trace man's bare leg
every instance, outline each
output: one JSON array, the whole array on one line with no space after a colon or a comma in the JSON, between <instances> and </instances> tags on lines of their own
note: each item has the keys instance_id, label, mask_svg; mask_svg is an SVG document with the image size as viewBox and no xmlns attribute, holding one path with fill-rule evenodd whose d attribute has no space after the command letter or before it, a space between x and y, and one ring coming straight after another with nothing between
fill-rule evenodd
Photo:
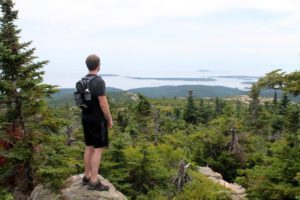
<instances>
[{"instance_id":1,"label":"man's bare leg","mask_svg":"<svg viewBox=\"0 0 300 200\"><path fill-rule=\"evenodd\" d=\"M91 176L91 164L90 166L92 155L93 155L94 147L92 146L86 146L84 154L84 175L85 177L90 178Z\"/></svg>"},{"instance_id":2,"label":"man's bare leg","mask_svg":"<svg viewBox=\"0 0 300 200\"><path fill-rule=\"evenodd\" d=\"M94 152L93 153L90 161L91 171L91 180L89 180L93 183L97 182L97 178L100 162L102 156L103 148L94 148Z\"/></svg>"}]
</instances>

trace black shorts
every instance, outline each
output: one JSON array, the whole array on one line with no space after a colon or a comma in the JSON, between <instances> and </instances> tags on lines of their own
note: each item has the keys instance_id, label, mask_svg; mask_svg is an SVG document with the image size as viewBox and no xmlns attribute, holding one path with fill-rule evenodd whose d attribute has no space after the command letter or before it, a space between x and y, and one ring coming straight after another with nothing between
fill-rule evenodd
<instances>
[{"instance_id":1,"label":"black shorts","mask_svg":"<svg viewBox=\"0 0 300 200\"><path fill-rule=\"evenodd\" d=\"M94 146L94 148L108 147L108 131L107 122L104 120L84 120L83 118L82 122L84 135L84 138L86 146Z\"/></svg>"}]
</instances>

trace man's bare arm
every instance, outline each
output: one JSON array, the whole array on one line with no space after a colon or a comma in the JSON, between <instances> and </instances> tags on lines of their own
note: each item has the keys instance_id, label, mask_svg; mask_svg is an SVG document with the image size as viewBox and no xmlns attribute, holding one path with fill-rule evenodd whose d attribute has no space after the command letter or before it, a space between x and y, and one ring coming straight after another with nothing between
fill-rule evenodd
<instances>
[{"instance_id":1,"label":"man's bare arm","mask_svg":"<svg viewBox=\"0 0 300 200\"><path fill-rule=\"evenodd\" d=\"M108 127L111 128L113 125L112 117L110 112L109 105L107 99L108 98L104 95L105 96L99 96L98 98L100 106L105 118L106 119L108 123Z\"/></svg>"}]
</instances>

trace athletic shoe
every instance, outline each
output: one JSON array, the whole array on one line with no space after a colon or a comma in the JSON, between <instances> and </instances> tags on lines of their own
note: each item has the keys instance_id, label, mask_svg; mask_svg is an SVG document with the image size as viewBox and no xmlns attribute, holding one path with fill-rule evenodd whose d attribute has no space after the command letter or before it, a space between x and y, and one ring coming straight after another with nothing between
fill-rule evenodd
<instances>
[{"instance_id":1,"label":"athletic shoe","mask_svg":"<svg viewBox=\"0 0 300 200\"><path fill-rule=\"evenodd\" d=\"M88 184L90 180L91 179L84 176L82 180L81 186L82 185L83 186Z\"/></svg>"},{"instance_id":2,"label":"athletic shoe","mask_svg":"<svg viewBox=\"0 0 300 200\"><path fill-rule=\"evenodd\" d=\"M102 184L98 178L96 183L93 183L89 182L88 185L88 189L91 190L106 191L110 190L109 189L109 186L105 185Z\"/></svg>"}]
</instances>

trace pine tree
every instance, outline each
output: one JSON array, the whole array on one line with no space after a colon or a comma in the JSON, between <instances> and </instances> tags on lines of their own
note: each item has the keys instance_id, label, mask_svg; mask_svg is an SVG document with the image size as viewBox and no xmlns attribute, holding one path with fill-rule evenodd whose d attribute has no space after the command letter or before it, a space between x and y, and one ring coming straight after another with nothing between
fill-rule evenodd
<instances>
[{"instance_id":1,"label":"pine tree","mask_svg":"<svg viewBox=\"0 0 300 200\"><path fill-rule=\"evenodd\" d=\"M283 94L280 100L279 105L279 114L283 115L287 113L286 112L287 108L290 103L290 100L287 94L288 93L283 93Z\"/></svg>"},{"instance_id":2,"label":"pine tree","mask_svg":"<svg viewBox=\"0 0 300 200\"><path fill-rule=\"evenodd\" d=\"M199 111L199 121L204 124L207 125L209 121L209 120L211 117L211 111L208 104L205 104L203 99L200 100Z\"/></svg>"},{"instance_id":3,"label":"pine tree","mask_svg":"<svg viewBox=\"0 0 300 200\"><path fill-rule=\"evenodd\" d=\"M275 90L283 90L297 97L300 93L300 71L295 71L288 74L284 73L286 72L281 72L281 69L277 69L268 73L263 77L259 79L258 84L260 88L270 88Z\"/></svg>"},{"instance_id":4,"label":"pine tree","mask_svg":"<svg viewBox=\"0 0 300 200\"><path fill-rule=\"evenodd\" d=\"M162 164L164 160L160 157L162 156L157 152L157 148L158 147L146 142L143 142L135 148L129 147L124 150L126 158L126 161L128 169L128 178L127 183L130 183L131 187L128 191L129 195L133 197L132 199L139 199L135 197L141 193L145 194L156 187L165 189L165 185L170 179L170 169L165 168Z\"/></svg>"},{"instance_id":5,"label":"pine tree","mask_svg":"<svg viewBox=\"0 0 300 200\"><path fill-rule=\"evenodd\" d=\"M137 109L138 114L142 117L142 116L146 117L144 116L151 116L152 113L151 108L151 104L148 99L144 96L140 94L138 94L138 98L139 98L138 102Z\"/></svg>"},{"instance_id":6,"label":"pine tree","mask_svg":"<svg viewBox=\"0 0 300 200\"><path fill-rule=\"evenodd\" d=\"M181 110L177 107L175 107L173 113L174 111L175 118L176 120L180 118L181 112Z\"/></svg>"},{"instance_id":7,"label":"pine tree","mask_svg":"<svg viewBox=\"0 0 300 200\"><path fill-rule=\"evenodd\" d=\"M290 100L287 94L285 92L282 97L280 102L280 106L284 108L287 108L288 104L289 104Z\"/></svg>"},{"instance_id":8,"label":"pine tree","mask_svg":"<svg viewBox=\"0 0 300 200\"><path fill-rule=\"evenodd\" d=\"M300 106L296 104L297 105L289 106L287 112L286 117L288 120L287 127L289 131L295 135L297 135L297 131L300 127Z\"/></svg>"},{"instance_id":9,"label":"pine tree","mask_svg":"<svg viewBox=\"0 0 300 200\"><path fill-rule=\"evenodd\" d=\"M289 93L294 94L292 95L296 96L300 95L300 71L295 71L291 73L286 75L285 78L285 85L284 90L288 92Z\"/></svg>"},{"instance_id":10,"label":"pine tree","mask_svg":"<svg viewBox=\"0 0 300 200\"><path fill-rule=\"evenodd\" d=\"M216 115L218 115L222 114L222 105L221 101L223 101L218 97L216 97L215 102L215 109Z\"/></svg>"},{"instance_id":11,"label":"pine tree","mask_svg":"<svg viewBox=\"0 0 300 200\"><path fill-rule=\"evenodd\" d=\"M128 170L125 156L124 151L125 148L129 146L130 142L130 137L128 134L120 133L122 134L115 135L114 139L111 143L109 150L104 154L104 162L102 163L101 172L102 175L110 180L114 185L116 187L123 192L127 192L126 191L130 186L128 182L127 183L128 175Z\"/></svg>"},{"instance_id":12,"label":"pine tree","mask_svg":"<svg viewBox=\"0 0 300 200\"><path fill-rule=\"evenodd\" d=\"M151 125L153 124L152 113L152 106L149 100L144 96L140 94L138 94L139 99L136 107L136 118L139 123L139 128L141 133L146 134L146 137L148 137L151 135L149 134L151 131Z\"/></svg>"},{"instance_id":13,"label":"pine tree","mask_svg":"<svg viewBox=\"0 0 300 200\"><path fill-rule=\"evenodd\" d=\"M259 99L260 93L260 89L258 85L259 84L253 84L250 91L249 96L251 99L250 105L249 108L251 116L251 122L254 126L255 125L257 124L258 112L260 100Z\"/></svg>"},{"instance_id":14,"label":"pine tree","mask_svg":"<svg viewBox=\"0 0 300 200\"><path fill-rule=\"evenodd\" d=\"M123 112L119 111L117 115L117 123L120 129L120 132L124 132L126 127L127 127L128 123L128 118L125 113L127 112Z\"/></svg>"},{"instance_id":15,"label":"pine tree","mask_svg":"<svg viewBox=\"0 0 300 200\"><path fill-rule=\"evenodd\" d=\"M199 121L198 118L196 110L196 107L194 103L193 95L192 91L189 91L187 101L186 108L185 108L183 116L185 121L188 123L196 124Z\"/></svg>"},{"instance_id":16,"label":"pine tree","mask_svg":"<svg viewBox=\"0 0 300 200\"><path fill-rule=\"evenodd\" d=\"M239 118L240 118L241 114L242 104L240 100L236 99L235 105L236 117Z\"/></svg>"},{"instance_id":17,"label":"pine tree","mask_svg":"<svg viewBox=\"0 0 300 200\"><path fill-rule=\"evenodd\" d=\"M25 194L31 191L33 186L32 173L32 162L34 151L34 147L33 140L35 139L34 134L37 128L43 126L47 126L47 124L43 119L43 111L47 110L45 101L45 97L49 97L55 90L56 87L42 83L44 72L41 70L48 61L34 61L38 58L34 54L35 49L29 47L31 42L20 43L19 38L20 31L15 24L18 15L17 11L13 9L14 3L10 0L0 0L0 4L2 13L0 20L0 106L4 107L2 127L0 131L1 136L10 147L9 151L6 156L7 161L6 166L7 171L1 171L0 177L2 181L9 177L13 185L20 191Z\"/></svg>"},{"instance_id":18,"label":"pine tree","mask_svg":"<svg viewBox=\"0 0 300 200\"><path fill-rule=\"evenodd\" d=\"M275 107L276 108L278 103L277 96L277 92L275 89L273 100L273 104Z\"/></svg>"},{"instance_id":19,"label":"pine tree","mask_svg":"<svg viewBox=\"0 0 300 200\"><path fill-rule=\"evenodd\" d=\"M277 69L268 73L263 77L259 79L258 84L260 87L261 88L265 88L274 89L275 91L279 89L282 89L284 85L285 80L284 82L285 73L280 71L282 70L281 69Z\"/></svg>"}]
</instances>

